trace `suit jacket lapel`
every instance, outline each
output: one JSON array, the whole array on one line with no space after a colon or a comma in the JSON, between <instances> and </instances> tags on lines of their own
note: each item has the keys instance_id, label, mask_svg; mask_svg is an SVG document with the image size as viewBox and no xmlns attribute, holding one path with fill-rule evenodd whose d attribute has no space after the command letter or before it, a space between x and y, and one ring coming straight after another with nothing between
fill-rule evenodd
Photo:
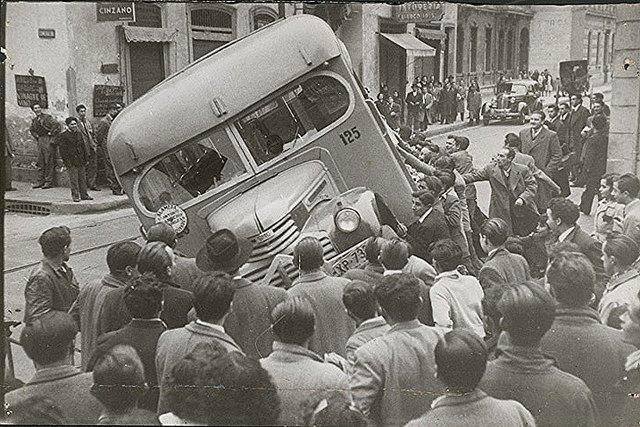
<instances>
[{"instance_id":1,"label":"suit jacket lapel","mask_svg":"<svg viewBox=\"0 0 640 427\"><path fill-rule=\"evenodd\" d=\"M504 178L504 173L503 175L502 171L499 166L496 165L492 170L492 172L494 176L494 178L504 185L505 188L509 189L509 187L507 183Z\"/></svg>"},{"instance_id":2,"label":"suit jacket lapel","mask_svg":"<svg viewBox=\"0 0 640 427\"><path fill-rule=\"evenodd\" d=\"M517 185L518 181L518 176L513 164L512 165L511 170L509 176L509 188L511 192L515 195L514 191Z\"/></svg>"}]
</instances>

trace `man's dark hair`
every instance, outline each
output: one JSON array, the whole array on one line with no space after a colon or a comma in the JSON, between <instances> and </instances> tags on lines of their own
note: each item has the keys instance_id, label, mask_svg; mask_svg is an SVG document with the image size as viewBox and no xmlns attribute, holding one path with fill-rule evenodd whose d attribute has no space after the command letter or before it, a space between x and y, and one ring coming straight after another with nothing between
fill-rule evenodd
<instances>
[{"instance_id":1,"label":"man's dark hair","mask_svg":"<svg viewBox=\"0 0 640 427\"><path fill-rule=\"evenodd\" d=\"M439 196L443 191L443 187L442 183L438 177L431 175L427 175L422 178L422 182L426 185L427 189L431 191L434 195Z\"/></svg>"},{"instance_id":2,"label":"man's dark hair","mask_svg":"<svg viewBox=\"0 0 640 427\"><path fill-rule=\"evenodd\" d=\"M603 175L601 179L604 179L607 186L611 191L613 188L614 182L618 180L620 176L619 174L615 173L608 173L604 175Z\"/></svg>"},{"instance_id":3,"label":"man's dark hair","mask_svg":"<svg viewBox=\"0 0 640 427\"><path fill-rule=\"evenodd\" d=\"M469 138L462 136L454 136L454 140L455 140L459 150L467 150L470 144L470 142Z\"/></svg>"},{"instance_id":4,"label":"man's dark hair","mask_svg":"<svg viewBox=\"0 0 640 427\"><path fill-rule=\"evenodd\" d=\"M570 109L570 104L567 102L561 102L560 101L559 106L563 106L567 108L568 109Z\"/></svg>"},{"instance_id":5,"label":"man's dark hair","mask_svg":"<svg viewBox=\"0 0 640 427\"><path fill-rule=\"evenodd\" d=\"M549 108L555 111L556 112L558 112L559 109L557 105L555 104L552 104L548 105L548 107Z\"/></svg>"},{"instance_id":6,"label":"man's dark hair","mask_svg":"<svg viewBox=\"0 0 640 427\"><path fill-rule=\"evenodd\" d=\"M594 128L600 130L605 129L607 122L607 118L603 115L596 115L592 117L592 124Z\"/></svg>"},{"instance_id":7,"label":"man's dark hair","mask_svg":"<svg viewBox=\"0 0 640 427\"><path fill-rule=\"evenodd\" d=\"M110 349L98 359L93 369L93 379L94 383L90 392L109 410L116 413L123 413L137 406L139 400L144 394L147 388L143 364L136 350L128 345L116 345Z\"/></svg>"},{"instance_id":8,"label":"man's dark hair","mask_svg":"<svg viewBox=\"0 0 640 427\"><path fill-rule=\"evenodd\" d=\"M150 319L157 317L162 308L163 295L161 282L158 279L152 272L147 272L130 281L132 282L124 289L124 302L128 311L133 318Z\"/></svg>"},{"instance_id":9,"label":"man's dark hair","mask_svg":"<svg viewBox=\"0 0 640 427\"><path fill-rule=\"evenodd\" d=\"M132 241L125 241L116 243L110 246L107 252L106 261L110 271L112 274L124 272L127 267L136 267L138 256L141 250L141 246Z\"/></svg>"},{"instance_id":10,"label":"man's dark hair","mask_svg":"<svg viewBox=\"0 0 640 427\"><path fill-rule=\"evenodd\" d=\"M293 250L294 263L300 270L306 272L315 270L321 268L324 264L324 251L321 242L315 237L309 236L300 240Z\"/></svg>"},{"instance_id":11,"label":"man's dark hair","mask_svg":"<svg viewBox=\"0 0 640 427\"><path fill-rule=\"evenodd\" d=\"M398 133L400 137L403 141L408 142L411 138L412 133L413 133L410 127L408 126L402 125L404 126L400 126Z\"/></svg>"},{"instance_id":12,"label":"man's dark hair","mask_svg":"<svg viewBox=\"0 0 640 427\"><path fill-rule=\"evenodd\" d=\"M521 149L522 143L520 137L514 133L508 133L505 137L505 146L512 148L516 148L520 150Z\"/></svg>"},{"instance_id":13,"label":"man's dark hair","mask_svg":"<svg viewBox=\"0 0 640 427\"><path fill-rule=\"evenodd\" d=\"M176 240L177 235L175 229L169 224L165 222L161 222L153 225L149 229L146 233L146 238L148 243L155 242L162 242L172 248L176 246L177 241Z\"/></svg>"},{"instance_id":14,"label":"man's dark hair","mask_svg":"<svg viewBox=\"0 0 640 427\"><path fill-rule=\"evenodd\" d=\"M545 118L546 120L546 115L543 111L539 110L536 110L532 112L531 115L538 114L536 115L540 115L542 121L544 122Z\"/></svg>"},{"instance_id":15,"label":"man's dark hair","mask_svg":"<svg viewBox=\"0 0 640 427\"><path fill-rule=\"evenodd\" d=\"M379 305L391 319L397 322L402 322L416 319L420 307L422 303L420 296L420 285L419 279L412 275L403 273L385 276L382 280L376 287L374 292Z\"/></svg>"},{"instance_id":16,"label":"man's dark hair","mask_svg":"<svg viewBox=\"0 0 640 427\"><path fill-rule=\"evenodd\" d=\"M65 123L67 126L74 122L77 123L78 123L79 120L75 117L71 116L72 117L68 117L65 119Z\"/></svg>"},{"instance_id":17,"label":"man's dark hair","mask_svg":"<svg viewBox=\"0 0 640 427\"><path fill-rule=\"evenodd\" d=\"M373 286L362 281L354 280L347 284L344 289L342 299L344 306L354 315L360 319L365 320L370 319L376 316L377 304Z\"/></svg>"},{"instance_id":18,"label":"man's dark hair","mask_svg":"<svg viewBox=\"0 0 640 427\"><path fill-rule=\"evenodd\" d=\"M83 104L79 104L76 108L76 112L78 112L82 109L87 110L86 106Z\"/></svg>"},{"instance_id":19,"label":"man's dark hair","mask_svg":"<svg viewBox=\"0 0 640 427\"><path fill-rule=\"evenodd\" d=\"M455 174L451 170L445 169L436 170L435 175L440 181L443 187L443 191L446 191L454 186L455 182Z\"/></svg>"},{"instance_id":20,"label":"man's dark hair","mask_svg":"<svg viewBox=\"0 0 640 427\"><path fill-rule=\"evenodd\" d=\"M556 308L556 301L543 287L534 282L530 281L506 286L496 307L502 316L502 329L508 332L513 344L526 346L537 345L554 321Z\"/></svg>"},{"instance_id":21,"label":"man's dark hair","mask_svg":"<svg viewBox=\"0 0 640 427\"><path fill-rule=\"evenodd\" d=\"M298 297L287 298L287 299L280 303L272 310L271 315L272 330L278 341L285 343L303 345L313 335L315 327L315 315L314 310L310 302L306 299Z\"/></svg>"},{"instance_id":22,"label":"man's dark hair","mask_svg":"<svg viewBox=\"0 0 640 427\"><path fill-rule=\"evenodd\" d=\"M198 343L193 350L173 367L168 386L168 410L180 418L195 423L206 425L275 425L280 413L280 401L275 387L267 371L261 367L259 362L238 352L228 352L219 344L214 341Z\"/></svg>"},{"instance_id":23,"label":"man's dark hair","mask_svg":"<svg viewBox=\"0 0 640 427\"><path fill-rule=\"evenodd\" d=\"M32 110L33 111L35 106L37 105L38 106L42 108L42 107L41 103L37 102L33 102L35 103L32 103L30 107Z\"/></svg>"},{"instance_id":24,"label":"man's dark hair","mask_svg":"<svg viewBox=\"0 0 640 427\"><path fill-rule=\"evenodd\" d=\"M607 256L614 256L619 267L625 268L630 266L637 260L640 255L640 247L633 238L621 233L611 233L607 238L602 250Z\"/></svg>"},{"instance_id":25,"label":"man's dark hair","mask_svg":"<svg viewBox=\"0 0 640 427\"><path fill-rule=\"evenodd\" d=\"M453 157L449 155L442 155L440 156L434 160L433 165L437 170L453 171L455 167L455 161Z\"/></svg>"},{"instance_id":26,"label":"man's dark hair","mask_svg":"<svg viewBox=\"0 0 640 427\"><path fill-rule=\"evenodd\" d=\"M167 274L167 268L172 267L173 261L171 256L167 251L167 245L162 242L152 242L146 244L140 251L137 258L137 264L138 272L142 274L148 271L153 272L161 281L168 281L170 280Z\"/></svg>"},{"instance_id":27,"label":"man's dark hair","mask_svg":"<svg viewBox=\"0 0 640 427\"><path fill-rule=\"evenodd\" d=\"M626 173L618 178L618 188L621 193L627 192L631 198L638 198L638 194L640 193L640 179L632 173Z\"/></svg>"},{"instance_id":28,"label":"man's dark hair","mask_svg":"<svg viewBox=\"0 0 640 427\"><path fill-rule=\"evenodd\" d=\"M342 390L319 390L315 392L301 404L303 425L308 426L328 427L333 426L356 427L365 427L369 425L366 418L352 403L350 395Z\"/></svg>"},{"instance_id":29,"label":"man's dark hair","mask_svg":"<svg viewBox=\"0 0 640 427\"><path fill-rule=\"evenodd\" d=\"M555 197L550 200L548 205L554 219L560 219L563 224L570 226L574 226L579 218L580 216L580 211L577 205L569 199L561 197Z\"/></svg>"},{"instance_id":30,"label":"man's dark hair","mask_svg":"<svg viewBox=\"0 0 640 427\"><path fill-rule=\"evenodd\" d=\"M567 307L580 307L589 305L592 296L594 291L595 273L592 265L588 258L583 254L578 252L560 252L553 257L548 266L546 276L553 293L558 302Z\"/></svg>"},{"instance_id":31,"label":"man's dark hair","mask_svg":"<svg viewBox=\"0 0 640 427\"><path fill-rule=\"evenodd\" d=\"M473 391L477 386L485 373L488 353L484 342L473 332L463 329L455 329L445 334L436 345L434 353L437 367L437 376L447 387L451 391L457 393L467 393Z\"/></svg>"},{"instance_id":32,"label":"man's dark hair","mask_svg":"<svg viewBox=\"0 0 640 427\"><path fill-rule=\"evenodd\" d=\"M489 242L494 246L499 246L505 243L509 235L509 226L503 219L499 218L491 218L486 221L482 225L479 233L486 237Z\"/></svg>"},{"instance_id":33,"label":"man's dark hair","mask_svg":"<svg viewBox=\"0 0 640 427\"><path fill-rule=\"evenodd\" d=\"M64 252L65 248L71 244L70 228L63 226L57 226L49 229L43 232L38 241L41 247L42 252L46 257L53 258L59 256Z\"/></svg>"},{"instance_id":34,"label":"man's dark hair","mask_svg":"<svg viewBox=\"0 0 640 427\"><path fill-rule=\"evenodd\" d=\"M205 274L196 279L193 294L193 302L197 317L199 319L206 322L216 322L223 318L224 315L228 313L233 299L234 291L233 281L232 277L225 273L216 272Z\"/></svg>"},{"instance_id":35,"label":"man's dark hair","mask_svg":"<svg viewBox=\"0 0 640 427\"><path fill-rule=\"evenodd\" d=\"M394 239L388 240L382 243L380 251L380 260L385 269L392 270L400 270L405 267L408 262L408 259L410 255L410 249L408 244L404 241L400 239Z\"/></svg>"},{"instance_id":36,"label":"man's dark hair","mask_svg":"<svg viewBox=\"0 0 640 427\"><path fill-rule=\"evenodd\" d=\"M381 246L384 240L384 238L373 236L368 238L366 242L364 247L365 259L370 263L376 265L380 264L379 258Z\"/></svg>"},{"instance_id":37,"label":"man's dark hair","mask_svg":"<svg viewBox=\"0 0 640 427\"><path fill-rule=\"evenodd\" d=\"M604 99L604 97L602 93L594 93L593 95L595 99L600 100L598 101L603 101Z\"/></svg>"},{"instance_id":38,"label":"man's dark hair","mask_svg":"<svg viewBox=\"0 0 640 427\"><path fill-rule=\"evenodd\" d=\"M458 244L451 239L447 238L436 241L431 247L430 253L434 261L436 261L442 271L449 271L454 270L463 263L462 258L462 251Z\"/></svg>"},{"instance_id":39,"label":"man's dark hair","mask_svg":"<svg viewBox=\"0 0 640 427\"><path fill-rule=\"evenodd\" d=\"M427 189L423 190L420 190L412 193L412 196L420 200L421 203L427 207L429 207L433 206L436 200L436 199L432 191L431 191Z\"/></svg>"},{"instance_id":40,"label":"man's dark hair","mask_svg":"<svg viewBox=\"0 0 640 427\"><path fill-rule=\"evenodd\" d=\"M59 311L50 311L33 320L31 323L26 324L21 333L20 338L20 344L29 358L40 365L46 365L63 360L69 354L77 332L77 326L71 315L65 312Z\"/></svg>"}]
</instances>

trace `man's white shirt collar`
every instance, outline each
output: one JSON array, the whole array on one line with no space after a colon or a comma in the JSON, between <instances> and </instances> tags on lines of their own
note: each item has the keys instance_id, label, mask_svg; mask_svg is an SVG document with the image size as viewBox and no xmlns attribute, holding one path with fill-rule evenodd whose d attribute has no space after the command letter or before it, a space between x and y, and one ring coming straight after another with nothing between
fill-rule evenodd
<instances>
[{"instance_id":1,"label":"man's white shirt collar","mask_svg":"<svg viewBox=\"0 0 640 427\"><path fill-rule=\"evenodd\" d=\"M563 242L568 236L575 228L575 226L572 227L568 229L559 236L558 239L559 242Z\"/></svg>"},{"instance_id":2,"label":"man's white shirt collar","mask_svg":"<svg viewBox=\"0 0 640 427\"><path fill-rule=\"evenodd\" d=\"M383 272L383 276L387 276L395 274L401 274L405 272L402 270L386 270Z\"/></svg>"},{"instance_id":3,"label":"man's white shirt collar","mask_svg":"<svg viewBox=\"0 0 640 427\"><path fill-rule=\"evenodd\" d=\"M430 207L420 218L419 221L421 224L432 211L433 209L433 207Z\"/></svg>"},{"instance_id":4,"label":"man's white shirt collar","mask_svg":"<svg viewBox=\"0 0 640 427\"><path fill-rule=\"evenodd\" d=\"M221 332L226 333L226 332L223 326L221 325L211 323L203 321L197 318L196 323L214 329L215 329Z\"/></svg>"}]
</instances>

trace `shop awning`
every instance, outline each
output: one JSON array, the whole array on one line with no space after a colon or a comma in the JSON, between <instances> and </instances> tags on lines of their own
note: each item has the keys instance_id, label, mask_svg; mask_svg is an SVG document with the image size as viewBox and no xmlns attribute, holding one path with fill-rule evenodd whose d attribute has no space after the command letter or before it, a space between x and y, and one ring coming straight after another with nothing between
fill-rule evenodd
<instances>
[{"instance_id":1,"label":"shop awning","mask_svg":"<svg viewBox=\"0 0 640 427\"><path fill-rule=\"evenodd\" d=\"M124 31L125 37L128 42L156 42L160 43L167 42L172 42L177 34L179 30L171 28L153 28L129 26L122 26Z\"/></svg>"},{"instance_id":2,"label":"shop awning","mask_svg":"<svg viewBox=\"0 0 640 427\"><path fill-rule=\"evenodd\" d=\"M409 33L394 34L384 33L380 33L381 36L402 48L411 56L430 57L435 56L436 50L418 39Z\"/></svg>"}]
</instances>

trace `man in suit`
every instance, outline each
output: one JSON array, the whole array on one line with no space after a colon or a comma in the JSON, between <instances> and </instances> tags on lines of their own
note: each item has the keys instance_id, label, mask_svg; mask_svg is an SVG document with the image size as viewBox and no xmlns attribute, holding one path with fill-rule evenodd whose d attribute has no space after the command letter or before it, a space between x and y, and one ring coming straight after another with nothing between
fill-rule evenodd
<instances>
[{"instance_id":1,"label":"man in suit","mask_svg":"<svg viewBox=\"0 0 640 427\"><path fill-rule=\"evenodd\" d=\"M547 225L555 238L551 246L564 242L574 243L579 247L581 252L590 260L593 267L601 282L604 277L604 270L602 258L601 244L596 240L580 228L577 222L580 216L580 211L578 206L569 199L559 197L550 200L547 210Z\"/></svg>"},{"instance_id":2,"label":"man in suit","mask_svg":"<svg viewBox=\"0 0 640 427\"><path fill-rule=\"evenodd\" d=\"M462 175L466 183L481 181L489 181L491 188L491 195L489 211L489 217L502 219L508 224L510 233L514 231L513 209L526 209L530 214L537 213L535 199L538 186L535 179L527 167L513 162L516 152L512 148L506 147L500 150L493 161L478 171Z\"/></svg>"},{"instance_id":3,"label":"man in suit","mask_svg":"<svg viewBox=\"0 0 640 427\"><path fill-rule=\"evenodd\" d=\"M302 239L294 249L294 263L301 273L287 292L289 297L302 297L310 301L315 313L315 333L310 337L309 349L321 355L328 353L336 353L343 357L346 357L346 342L355 329L355 324L345 311L342 301L343 292L349 280L342 278L329 276L323 271L324 262L322 245L317 238L308 236Z\"/></svg>"},{"instance_id":4,"label":"man in suit","mask_svg":"<svg viewBox=\"0 0 640 427\"><path fill-rule=\"evenodd\" d=\"M365 344L356 350L353 372L350 378L350 387L355 405L374 425L400 426L421 415L434 399L444 388L435 377L435 370L434 350L440 335L434 328L423 325L416 318L421 303L418 279L407 274L395 274L384 278L383 282L375 289L376 298L382 315L391 327L384 335Z\"/></svg>"},{"instance_id":5,"label":"man in suit","mask_svg":"<svg viewBox=\"0 0 640 427\"><path fill-rule=\"evenodd\" d=\"M97 143L97 159L98 165L97 170L101 170L107 182L114 195L123 195L122 189L116 177L107 149L107 138L110 127L113 120L123 108L121 104L117 103L110 108L107 115L101 119L96 129L95 135L95 139Z\"/></svg>"},{"instance_id":6,"label":"man in suit","mask_svg":"<svg viewBox=\"0 0 640 427\"><path fill-rule=\"evenodd\" d=\"M129 282L136 273L136 261L141 248L137 243L131 241L117 242L110 246L107 252L106 261L110 272L98 280L82 287L78 297L68 312L74 317L81 335L81 361L83 370L87 370L88 364L94 350L98 337L104 333L109 332L103 319L108 316L103 310L106 295L112 290L129 286Z\"/></svg>"},{"instance_id":7,"label":"man in suit","mask_svg":"<svg viewBox=\"0 0 640 427\"><path fill-rule=\"evenodd\" d=\"M582 95L578 94L571 94L570 98L571 108L568 125L568 139L571 151L575 154L575 162L572 171L572 180L575 184L578 180L581 166L580 158L581 160L584 137L581 132L587 125L588 118L591 114L589 110L581 104L583 103Z\"/></svg>"},{"instance_id":8,"label":"man in suit","mask_svg":"<svg viewBox=\"0 0 640 427\"><path fill-rule=\"evenodd\" d=\"M630 172L619 177L614 183L612 194L616 201L624 205L624 215L622 227L622 233L635 240L640 246L640 179L635 175Z\"/></svg>"},{"instance_id":9,"label":"man in suit","mask_svg":"<svg viewBox=\"0 0 640 427\"><path fill-rule=\"evenodd\" d=\"M95 183L97 168L97 147L94 136L94 132L92 123L86 116L86 105L81 104L76 107L76 109L78 116L78 126L83 138L88 156L87 162L85 170L87 187L91 190L96 191L98 190Z\"/></svg>"},{"instance_id":10,"label":"man in suit","mask_svg":"<svg viewBox=\"0 0 640 427\"><path fill-rule=\"evenodd\" d=\"M124 302L133 319L129 324L118 330L103 335L99 337L96 348L88 364L88 371L93 371L96 362L112 348L118 345L128 345L135 349L144 367L145 380L150 388L139 403L141 408L146 409L155 413L157 408L159 394L158 381L155 363L155 357L158 341L162 333L168 329L160 317L163 304L163 295L157 279L153 275L145 274L132 281L131 285L126 288Z\"/></svg>"},{"instance_id":11,"label":"man in suit","mask_svg":"<svg viewBox=\"0 0 640 427\"><path fill-rule=\"evenodd\" d=\"M519 135L522 143L522 153L530 155L534 158L536 166L552 178L557 171L562 157L562 153L557 134L544 127L545 114L541 111L534 111L531 115L530 122L531 128L521 130Z\"/></svg>"},{"instance_id":12,"label":"man in suit","mask_svg":"<svg viewBox=\"0 0 640 427\"><path fill-rule=\"evenodd\" d=\"M35 374L24 386L5 395L5 413L10 414L19 406L30 398L46 399L51 406L59 411L63 424L96 424L102 408L97 399L92 396L90 392L93 382L91 373L84 373L73 364L73 343L78 330L70 314L59 311L49 311L25 326L21 333L20 344L27 355L35 364Z\"/></svg>"},{"instance_id":13,"label":"man in suit","mask_svg":"<svg viewBox=\"0 0 640 427\"><path fill-rule=\"evenodd\" d=\"M303 298L294 297L278 304L272 312L272 327L276 336L273 352L268 357L260 359L260 364L269 374L275 386L280 402L281 411L276 425L304 425L301 408L306 400L312 397L315 393L333 391L347 391L349 387L347 375L337 366L324 360L322 356L308 349L309 340L314 332L315 317L314 310L309 301Z\"/></svg>"},{"instance_id":14,"label":"man in suit","mask_svg":"<svg viewBox=\"0 0 640 427\"><path fill-rule=\"evenodd\" d=\"M221 346L228 352L243 352L236 343L225 331L223 325L231 307L234 290L233 280L229 275L222 273L210 273L199 278L195 287L193 300L197 318L196 320L181 328L166 331L160 337L158 342L155 361L160 390L157 413L162 414L169 412L168 403L168 392L167 385L169 384L173 367L194 349L200 342L213 342Z\"/></svg>"},{"instance_id":15,"label":"man in suit","mask_svg":"<svg viewBox=\"0 0 640 427\"><path fill-rule=\"evenodd\" d=\"M53 188L53 183L55 171L55 166L57 150L55 143L55 136L59 134L61 130L60 124L49 114L43 113L42 106L38 103L34 103L31 107L35 115L32 121L29 131L38 144L38 158L37 162L39 171L38 182L32 187L46 189Z\"/></svg>"},{"instance_id":16,"label":"man in suit","mask_svg":"<svg viewBox=\"0 0 640 427\"><path fill-rule=\"evenodd\" d=\"M488 255L486 260L479 273L478 277L483 289L526 281L531 279L529 266L526 260L520 255L509 252L505 247L506 240L509 236L508 224L500 218L491 218L482 225L480 235L480 240L484 250Z\"/></svg>"},{"instance_id":17,"label":"man in suit","mask_svg":"<svg viewBox=\"0 0 640 427\"><path fill-rule=\"evenodd\" d=\"M413 255L431 263L431 256L429 252L429 246L439 239L450 238L449 230L442 211L434 208L436 204L436 196L429 190L420 190L413 193L413 212L417 220L408 227L407 232L407 241L411 244Z\"/></svg>"},{"instance_id":18,"label":"man in suit","mask_svg":"<svg viewBox=\"0 0 640 427\"><path fill-rule=\"evenodd\" d=\"M67 170L69 178L72 198L74 202L79 202L82 200L94 200L87 194L86 172L85 168L88 160L89 155L80 130L78 124L78 119L74 117L70 117L65 120L68 129L60 133L56 138L56 143L59 149L60 155Z\"/></svg>"},{"instance_id":19,"label":"man in suit","mask_svg":"<svg viewBox=\"0 0 640 427\"><path fill-rule=\"evenodd\" d=\"M405 100L407 107L407 124L414 132L420 129L419 115L420 109L422 102L423 97L419 90L417 85L413 83L412 87L412 91L408 93Z\"/></svg>"},{"instance_id":20,"label":"man in suit","mask_svg":"<svg viewBox=\"0 0 640 427\"><path fill-rule=\"evenodd\" d=\"M279 288L255 284L240 276L239 270L250 257L253 247L252 243L248 240L237 236L228 229L222 229L211 235L196 256L196 264L201 271L222 271L233 277L234 290L233 303L233 309L224 322L225 330L243 350L245 354L256 359L268 356L271 352L274 337L270 328L270 315L275 306L286 298L286 290Z\"/></svg>"}]
</instances>

